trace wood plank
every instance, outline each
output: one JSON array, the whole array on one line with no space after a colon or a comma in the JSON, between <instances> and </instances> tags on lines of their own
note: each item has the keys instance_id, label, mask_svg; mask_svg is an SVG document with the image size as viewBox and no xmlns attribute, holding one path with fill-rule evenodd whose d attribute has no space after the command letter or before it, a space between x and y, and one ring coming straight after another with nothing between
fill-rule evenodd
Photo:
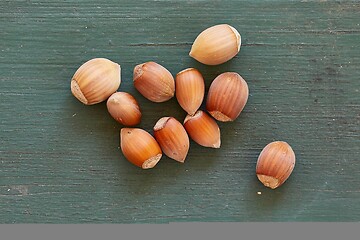
<instances>
[{"instance_id":1,"label":"wood plank","mask_svg":"<svg viewBox=\"0 0 360 240\"><path fill-rule=\"evenodd\" d=\"M0 210L0 223L160 223L186 221L360 221L360 164L358 160L360 141L359 69L360 5L358 1L241 1L114 1L32 1L0 1ZM104 103L93 106L84 106L70 94L70 79L80 64L93 57L106 57L122 65L122 83L119 89L133 94L139 102L143 113L143 120L139 126L149 131L161 116L172 115L181 121L186 116L174 99L162 104L151 103L140 95L132 86L132 71L135 64L152 60L164 65L174 74L187 67L196 67L204 74L207 89L218 74L228 70L238 72L247 80L250 91L249 100L243 112L234 123L219 123L222 133L222 147L217 150L204 148L192 142L189 154L184 165L164 157L154 169L146 171L136 168L125 160L118 146L120 125L109 116ZM213 67L200 64L188 56L192 41L204 29L217 23L229 23L240 31L243 43L240 53L230 62ZM273 140L284 140L291 144L297 157L295 170L287 182L277 190L266 189L256 178L255 167L258 154L265 145Z\"/></svg>"}]
</instances>

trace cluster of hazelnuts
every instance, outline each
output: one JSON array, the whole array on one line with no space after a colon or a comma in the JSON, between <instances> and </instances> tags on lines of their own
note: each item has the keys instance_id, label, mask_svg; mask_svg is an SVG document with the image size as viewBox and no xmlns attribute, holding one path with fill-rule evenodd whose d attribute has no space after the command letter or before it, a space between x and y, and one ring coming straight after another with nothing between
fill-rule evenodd
<instances>
[{"instance_id":1,"label":"cluster of hazelnuts","mask_svg":"<svg viewBox=\"0 0 360 240\"><path fill-rule=\"evenodd\" d=\"M175 78L164 66L154 62L147 62L135 66L133 73L133 85L144 97L153 102L164 102L175 96L180 106L188 113L183 123L170 116L160 118L154 125L153 135L142 129L133 127L140 123L142 114L138 103L133 96L125 92L117 92L121 82L121 69L119 64L104 58L94 58L84 63L75 73L71 81L71 91L78 100L87 105L91 105L106 101L108 111L113 118L126 127L122 128L120 132L120 147L126 159L135 165L144 169L153 168L161 158L163 153L169 157L183 164L189 151L189 137L195 142L205 147L219 148L221 143L220 136L220 130L216 120L224 122L233 121L240 115L248 100L249 90L246 82L237 72L226 72L219 75L213 80L209 88L206 100L206 112L199 109L204 100L205 90L204 78L196 68L188 68L177 73ZM210 27L199 34L193 44L189 55L203 64L212 65L221 64L231 59L239 52L241 44L241 37L236 29L226 24L221 24ZM295 165L295 154L287 142L277 141L267 145L260 154L256 168L258 179L266 186L273 188L280 186L290 175Z\"/></svg>"}]
</instances>

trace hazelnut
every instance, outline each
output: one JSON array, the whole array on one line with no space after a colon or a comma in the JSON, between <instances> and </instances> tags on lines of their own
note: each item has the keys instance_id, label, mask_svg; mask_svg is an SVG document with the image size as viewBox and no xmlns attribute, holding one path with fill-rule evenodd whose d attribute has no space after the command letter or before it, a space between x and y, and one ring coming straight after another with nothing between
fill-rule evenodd
<instances>
[{"instance_id":1,"label":"hazelnut","mask_svg":"<svg viewBox=\"0 0 360 240\"><path fill-rule=\"evenodd\" d=\"M154 127L154 136L161 148L164 153L169 157L177 161L182 163L185 161L189 148L189 138L186 131L181 123L172 117L163 117L157 121Z\"/></svg>"},{"instance_id":2,"label":"hazelnut","mask_svg":"<svg viewBox=\"0 0 360 240\"><path fill-rule=\"evenodd\" d=\"M192 68L188 68L180 72L176 75L175 86L176 91L175 92L177 100L181 107L190 115L194 115L201 105L204 97L205 89L205 85L204 80L200 72L196 69Z\"/></svg>"},{"instance_id":3,"label":"hazelnut","mask_svg":"<svg viewBox=\"0 0 360 240\"><path fill-rule=\"evenodd\" d=\"M249 93L248 86L246 82L238 73L232 72L225 72L216 77L211 84L209 89L207 98L206 107L207 111L216 119L223 122L235 120L238 117L245 106L248 98Z\"/></svg>"},{"instance_id":4,"label":"hazelnut","mask_svg":"<svg viewBox=\"0 0 360 240\"><path fill-rule=\"evenodd\" d=\"M127 160L135 165L144 169L153 168L158 162L162 156L162 152L160 147L157 142L153 137L153 136L144 130L139 128L122 128L120 134L120 146L123 153Z\"/></svg>"},{"instance_id":5,"label":"hazelnut","mask_svg":"<svg viewBox=\"0 0 360 240\"><path fill-rule=\"evenodd\" d=\"M73 76L71 82L71 91L74 96L85 105L90 105L98 103L104 101L119 88L121 81L121 70L120 65L107 59L103 58L95 58L86 62L80 66Z\"/></svg>"},{"instance_id":6,"label":"hazelnut","mask_svg":"<svg viewBox=\"0 0 360 240\"><path fill-rule=\"evenodd\" d=\"M157 63L153 62L147 62L142 64L137 65L134 69L133 82L136 89L146 98L151 101L156 102L162 102L166 101L170 99L174 96L175 90L175 84L174 79L170 72L164 67Z\"/></svg>"},{"instance_id":7,"label":"hazelnut","mask_svg":"<svg viewBox=\"0 0 360 240\"><path fill-rule=\"evenodd\" d=\"M199 109L193 116L187 115L184 121L184 126L191 139L200 145L207 147L216 148L220 148L221 141L220 136L220 130L216 121L204 112Z\"/></svg>"},{"instance_id":8,"label":"hazelnut","mask_svg":"<svg viewBox=\"0 0 360 240\"><path fill-rule=\"evenodd\" d=\"M288 143L281 141L276 141L268 144L261 152L258 158L256 168L256 173L259 180L267 187L274 189L282 185L288 178L292 172L294 168L295 164L295 154L291 147Z\"/></svg>"},{"instance_id":9,"label":"hazelnut","mask_svg":"<svg viewBox=\"0 0 360 240\"><path fill-rule=\"evenodd\" d=\"M241 37L238 31L233 27L227 24L221 24L210 27L206 29L198 35L193 44L189 55L200 62L207 65L216 65L221 64L231 59L240 51L241 41Z\"/></svg>"},{"instance_id":10,"label":"hazelnut","mask_svg":"<svg viewBox=\"0 0 360 240\"><path fill-rule=\"evenodd\" d=\"M142 114L141 113L138 103L134 97L130 94L125 92L116 92L109 97L107 101L107 107L108 111L113 118L120 123L126 126L132 126L136 125L140 123Z\"/></svg>"}]
</instances>

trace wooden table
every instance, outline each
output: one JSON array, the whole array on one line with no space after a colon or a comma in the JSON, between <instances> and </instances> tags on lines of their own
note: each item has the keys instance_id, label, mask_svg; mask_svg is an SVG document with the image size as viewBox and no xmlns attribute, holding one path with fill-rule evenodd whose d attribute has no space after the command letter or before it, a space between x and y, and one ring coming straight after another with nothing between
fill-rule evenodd
<instances>
[{"instance_id":1,"label":"wooden table","mask_svg":"<svg viewBox=\"0 0 360 240\"><path fill-rule=\"evenodd\" d=\"M163 223L185 221L205 222L280 221L360 221L360 163L359 159L360 139L359 135L360 113L360 69L360 1L354 1L203 1L94 1L79 1L1 0L0 6L0 223ZM119 90L132 93L139 102L144 117L139 127L151 132L154 124L161 116L173 116L182 122L185 115L174 98L167 102L159 104L148 101L135 90L132 83L133 67L140 63L151 60L162 64L174 74L188 67L196 67L204 74L207 90L212 80L219 74L226 71L238 72L247 80L250 91L248 103L239 118L231 123L219 123L222 135L222 146L218 150L201 147L193 141L186 161L183 165L164 156L157 166L150 170L141 170L126 161L119 148L119 130L123 127L108 115L105 103L89 106L83 105L73 97L70 91L70 80L76 69L84 62L95 57L106 57L122 65L122 82ZM241 52L232 60L219 66L206 66L187 56L193 40L205 28L220 23L227 23L238 29L242 36ZM256 179L255 168L258 155L265 145L275 139L289 142L296 153L297 160L294 172L285 184L276 190L267 189Z\"/></svg>"}]
</instances>

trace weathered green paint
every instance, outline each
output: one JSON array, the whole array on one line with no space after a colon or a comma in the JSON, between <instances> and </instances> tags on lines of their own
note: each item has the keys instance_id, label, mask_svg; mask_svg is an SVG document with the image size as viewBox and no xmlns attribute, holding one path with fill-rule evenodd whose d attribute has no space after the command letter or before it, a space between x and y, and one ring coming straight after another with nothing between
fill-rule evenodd
<instances>
[{"instance_id":1,"label":"weathered green paint","mask_svg":"<svg viewBox=\"0 0 360 240\"><path fill-rule=\"evenodd\" d=\"M356 1L178 1L31 1L1 0L0 8L0 223L162 223L178 221L360 221L360 164L359 160L360 136L359 74L360 3ZM119 90L130 92L138 99L143 113L143 121L139 126L150 131L158 118L169 114L181 120L186 116L174 99L162 104L151 103L140 95L132 86L132 70L136 64L152 60L164 65L174 74L187 67L196 67L204 74L207 89L217 74L226 71L237 71L247 80L250 91L249 101L240 117L234 123L221 123L222 147L217 150L200 147L193 142L185 165L164 157L155 169L144 171L133 166L125 160L118 147L120 126L108 115L105 103L85 107L70 94L70 79L79 65L92 57L106 57L122 65L122 83ZM229 23L240 31L243 43L240 53L231 61L220 66L211 67L200 64L188 56L192 41L204 29L217 23ZM275 191L263 187L254 174L258 154L265 145L274 140L284 140L291 144L298 158L293 174L284 185Z\"/></svg>"}]
</instances>

